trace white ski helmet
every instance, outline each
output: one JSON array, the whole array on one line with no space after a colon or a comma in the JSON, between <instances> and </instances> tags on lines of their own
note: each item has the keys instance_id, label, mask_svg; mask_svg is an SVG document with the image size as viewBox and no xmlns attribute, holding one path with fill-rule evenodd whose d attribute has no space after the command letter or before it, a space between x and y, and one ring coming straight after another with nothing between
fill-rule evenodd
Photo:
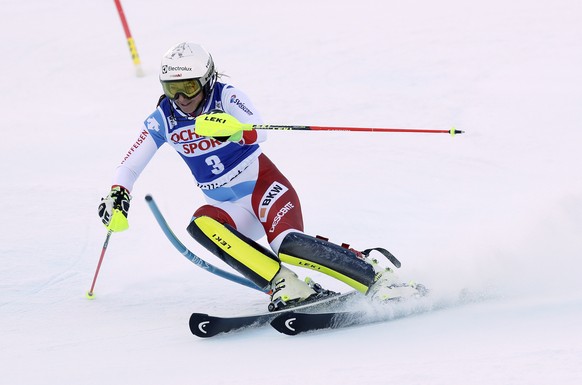
<instances>
[{"instance_id":1,"label":"white ski helmet","mask_svg":"<svg viewBox=\"0 0 582 385\"><path fill-rule=\"evenodd\" d=\"M173 100L178 93L183 93L190 98L196 96L202 89L207 97L215 82L217 75L214 67L214 63L210 54L201 45L191 42L183 42L174 46L167 51L162 58L159 77L165 94ZM184 82L191 79L195 81Z\"/></svg>"}]
</instances>

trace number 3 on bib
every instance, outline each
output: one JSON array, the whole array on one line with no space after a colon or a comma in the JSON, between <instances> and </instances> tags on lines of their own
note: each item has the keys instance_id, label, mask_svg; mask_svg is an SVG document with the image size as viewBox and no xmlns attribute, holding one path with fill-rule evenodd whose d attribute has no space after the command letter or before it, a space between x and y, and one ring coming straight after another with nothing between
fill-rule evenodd
<instances>
[{"instance_id":1,"label":"number 3 on bib","mask_svg":"<svg viewBox=\"0 0 582 385\"><path fill-rule=\"evenodd\" d=\"M211 172L216 175L217 175L221 174L224 170L225 168L221 161L219 157L215 155L213 155L206 158L205 161L207 165L211 166Z\"/></svg>"}]
</instances>

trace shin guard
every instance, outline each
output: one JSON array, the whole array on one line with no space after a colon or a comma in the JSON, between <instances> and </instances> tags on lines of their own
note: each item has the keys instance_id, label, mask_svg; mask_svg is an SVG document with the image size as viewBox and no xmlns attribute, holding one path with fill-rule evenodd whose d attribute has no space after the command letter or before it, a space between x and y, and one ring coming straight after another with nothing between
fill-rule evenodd
<instances>
[{"instance_id":1,"label":"shin guard","mask_svg":"<svg viewBox=\"0 0 582 385\"><path fill-rule=\"evenodd\" d=\"M246 237L229 225L222 224L214 219L206 216L201 216L193 220L188 227L187 230L191 236L208 250L261 288L267 290L272 279L279 271L281 266L280 261L273 253L254 241Z\"/></svg>"},{"instance_id":2,"label":"shin guard","mask_svg":"<svg viewBox=\"0 0 582 385\"><path fill-rule=\"evenodd\" d=\"M363 293L367 292L369 287L374 283L375 275L373 267L369 264L356 256L354 252L335 244L300 233L295 232L287 235L280 246L279 253L279 257L283 262L307 268L318 271L335 278L347 284L357 290Z\"/></svg>"}]
</instances>

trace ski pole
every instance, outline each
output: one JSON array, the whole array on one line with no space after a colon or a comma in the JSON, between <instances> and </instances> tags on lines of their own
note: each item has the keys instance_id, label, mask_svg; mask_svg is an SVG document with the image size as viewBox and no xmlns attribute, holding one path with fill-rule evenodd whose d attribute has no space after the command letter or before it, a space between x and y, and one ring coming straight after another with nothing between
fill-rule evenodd
<instances>
[{"instance_id":1,"label":"ski pole","mask_svg":"<svg viewBox=\"0 0 582 385\"><path fill-rule=\"evenodd\" d=\"M375 128L353 127L316 126L300 125L258 125L241 123L234 117L225 113L213 113L199 116L196 120L195 127L196 134L203 136L229 136L240 131L249 131L253 129L304 131L340 131L363 132L423 133L444 133L452 135L461 134L465 132L454 128L449 130L429 129L397 128Z\"/></svg>"},{"instance_id":2,"label":"ski pole","mask_svg":"<svg viewBox=\"0 0 582 385\"><path fill-rule=\"evenodd\" d=\"M252 281L240 276L223 270L207 262L203 259L199 257L191 251L178 239L169 226L152 196L148 194L145 199L151 210L157 222L168 239L180 253L197 266L203 268L203 269L221 277L259 291L265 291L255 285Z\"/></svg>"},{"instance_id":3,"label":"ski pole","mask_svg":"<svg viewBox=\"0 0 582 385\"><path fill-rule=\"evenodd\" d=\"M251 125L252 129L282 130L290 130L294 131L298 130L307 131L339 131L362 132L381 132L404 133L444 133L454 135L463 133L464 131L457 130L453 128L449 130L429 129L419 129L397 128L375 128L353 127L341 127L319 126L305 126L283 125Z\"/></svg>"},{"instance_id":4,"label":"ski pole","mask_svg":"<svg viewBox=\"0 0 582 385\"><path fill-rule=\"evenodd\" d=\"M105 253L107 249L109 240L111 235L113 231L111 230L110 229L107 233L103 246L101 254L98 263L94 276L90 290L86 293L86 297L89 299L94 299L94 289L96 282Z\"/></svg>"}]
</instances>

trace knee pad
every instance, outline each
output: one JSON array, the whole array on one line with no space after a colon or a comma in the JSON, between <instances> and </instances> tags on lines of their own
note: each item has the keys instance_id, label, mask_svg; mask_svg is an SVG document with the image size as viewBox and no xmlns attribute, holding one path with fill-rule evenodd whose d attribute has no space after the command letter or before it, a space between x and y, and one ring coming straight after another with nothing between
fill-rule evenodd
<instances>
[{"instance_id":1,"label":"knee pad","mask_svg":"<svg viewBox=\"0 0 582 385\"><path fill-rule=\"evenodd\" d=\"M187 228L188 233L197 241L208 250L251 281L261 288L267 290L271 281L280 269L280 261L276 255L254 241L246 237L229 225L220 223L214 219L207 216L202 216L194 219Z\"/></svg>"},{"instance_id":2,"label":"knee pad","mask_svg":"<svg viewBox=\"0 0 582 385\"><path fill-rule=\"evenodd\" d=\"M373 267L369 264L356 256L354 252L335 244L300 233L296 232L287 235L281 244L279 251L279 257L281 261L290 264L307 268L324 273L345 283L362 293L366 293L368 289L374 282L375 274Z\"/></svg>"}]
</instances>

